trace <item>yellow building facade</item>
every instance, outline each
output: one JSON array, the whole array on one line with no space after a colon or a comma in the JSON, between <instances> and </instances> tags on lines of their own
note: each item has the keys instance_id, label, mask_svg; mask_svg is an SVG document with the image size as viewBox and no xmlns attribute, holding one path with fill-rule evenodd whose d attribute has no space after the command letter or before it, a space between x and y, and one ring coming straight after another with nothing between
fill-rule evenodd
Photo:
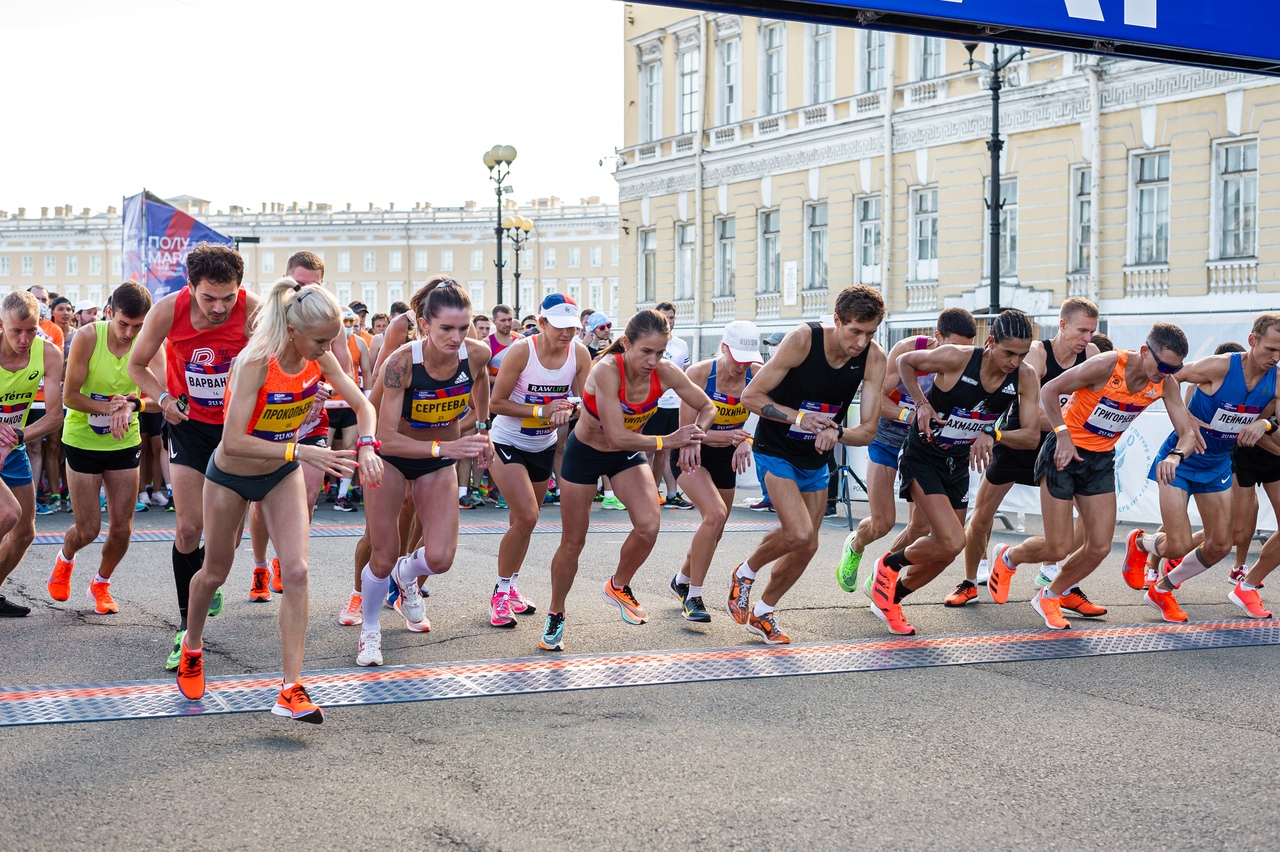
<instances>
[{"instance_id":1,"label":"yellow building facade","mask_svg":"<svg viewBox=\"0 0 1280 852\"><path fill-rule=\"evenodd\" d=\"M616 176L619 187L622 310L668 300L677 304L677 330L709 353L729 319L754 319L767 332L830 313L836 293L851 283L880 287L890 310L889 330L928 326L939 309L957 305L982 314L989 304L987 187L990 174L991 97L986 72L966 68L967 50L959 42L757 18L626 4L623 49L625 139ZM1002 181L1001 303L1049 320L1067 295L1090 296L1104 309L1104 326L1120 345L1134 346L1155 315L1184 323L1196 353L1199 337L1241 340L1252 314L1274 305L1279 287L1269 264L1280 248L1280 179L1268 176L1269 154L1279 152L1280 89L1270 78L1034 49L1008 67L1001 99ZM992 47L981 45L974 58L989 61Z\"/></svg>"}]
</instances>

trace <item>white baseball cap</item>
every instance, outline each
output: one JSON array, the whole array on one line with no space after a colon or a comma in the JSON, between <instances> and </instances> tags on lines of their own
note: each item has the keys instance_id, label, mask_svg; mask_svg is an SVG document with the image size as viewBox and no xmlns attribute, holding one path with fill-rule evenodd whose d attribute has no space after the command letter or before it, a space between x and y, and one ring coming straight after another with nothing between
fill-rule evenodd
<instances>
[{"instance_id":1,"label":"white baseball cap","mask_svg":"<svg viewBox=\"0 0 1280 852\"><path fill-rule=\"evenodd\" d=\"M572 299L560 293L553 293L546 296L541 305L539 316L546 319L553 327L561 329L578 328L580 311Z\"/></svg>"},{"instance_id":2,"label":"white baseball cap","mask_svg":"<svg viewBox=\"0 0 1280 852\"><path fill-rule=\"evenodd\" d=\"M756 325L748 321L734 321L725 326L722 336L722 344L728 346L731 357L738 363L750 363L761 362L763 359L759 351L760 336Z\"/></svg>"},{"instance_id":3,"label":"white baseball cap","mask_svg":"<svg viewBox=\"0 0 1280 852\"><path fill-rule=\"evenodd\" d=\"M90 300L81 300L74 305L73 310L76 314L84 311L95 310L100 307L94 302Z\"/></svg>"}]
</instances>

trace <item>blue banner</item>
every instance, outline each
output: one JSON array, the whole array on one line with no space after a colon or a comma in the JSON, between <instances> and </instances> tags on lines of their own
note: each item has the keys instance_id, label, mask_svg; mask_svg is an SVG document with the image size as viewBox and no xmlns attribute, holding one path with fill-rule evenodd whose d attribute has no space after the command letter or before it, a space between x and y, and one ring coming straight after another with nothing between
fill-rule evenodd
<instances>
[{"instance_id":1,"label":"blue banner","mask_svg":"<svg viewBox=\"0 0 1280 852\"><path fill-rule=\"evenodd\" d=\"M131 280L146 286L156 300L187 285L186 258L192 248L202 242L233 247L233 240L203 224L147 191L123 200L123 280Z\"/></svg>"}]
</instances>

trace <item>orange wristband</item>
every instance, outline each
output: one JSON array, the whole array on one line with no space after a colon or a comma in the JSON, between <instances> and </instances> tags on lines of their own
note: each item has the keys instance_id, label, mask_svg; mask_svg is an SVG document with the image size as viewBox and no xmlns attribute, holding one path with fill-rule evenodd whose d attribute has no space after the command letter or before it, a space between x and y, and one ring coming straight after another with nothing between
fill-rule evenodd
<instances>
[{"instance_id":1,"label":"orange wristband","mask_svg":"<svg viewBox=\"0 0 1280 852\"><path fill-rule=\"evenodd\" d=\"M431 452L432 457L436 458L440 457L440 441L436 440L437 441L433 441Z\"/></svg>"},{"instance_id":2,"label":"orange wristband","mask_svg":"<svg viewBox=\"0 0 1280 852\"><path fill-rule=\"evenodd\" d=\"M663 448L663 440L662 436L655 436L656 444L655 450L660 452Z\"/></svg>"}]
</instances>

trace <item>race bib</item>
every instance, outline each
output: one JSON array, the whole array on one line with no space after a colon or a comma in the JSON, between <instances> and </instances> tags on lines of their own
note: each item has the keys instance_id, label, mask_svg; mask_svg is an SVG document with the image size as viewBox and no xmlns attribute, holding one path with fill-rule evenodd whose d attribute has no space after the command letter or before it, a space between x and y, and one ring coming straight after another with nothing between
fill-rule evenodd
<instances>
[{"instance_id":1,"label":"race bib","mask_svg":"<svg viewBox=\"0 0 1280 852\"><path fill-rule=\"evenodd\" d=\"M713 392L709 395L716 408L716 415L710 427L710 431L728 431L741 428L750 414L739 398L730 397L718 392Z\"/></svg>"},{"instance_id":2,"label":"race bib","mask_svg":"<svg viewBox=\"0 0 1280 852\"><path fill-rule=\"evenodd\" d=\"M940 429L935 429L933 433L933 444L945 449L950 449L971 445L982 432L983 428L996 422L999 417L999 412L975 412L960 408L954 408Z\"/></svg>"},{"instance_id":3,"label":"race bib","mask_svg":"<svg viewBox=\"0 0 1280 852\"><path fill-rule=\"evenodd\" d=\"M1227 402L1221 402L1207 428L1207 435L1220 440L1235 441L1242 430L1256 421L1261 411L1261 407L1251 406L1240 406Z\"/></svg>"},{"instance_id":4,"label":"race bib","mask_svg":"<svg viewBox=\"0 0 1280 852\"><path fill-rule=\"evenodd\" d=\"M274 442L286 442L295 440L298 429L310 412L317 387L316 382L298 392L267 392L261 411L255 421L250 433L255 437Z\"/></svg>"},{"instance_id":5,"label":"race bib","mask_svg":"<svg viewBox=\"0 0 1280 852\"><path fill-rule=\"evenodd\" d=\"M565 398L569 395L569 387L558 385L553 386L535 385L529 387L522 401L527 405L535 405L539 406L548 405L554 400ZM537 437L541 437L551 434L555 428L548 417L540 418L533 416L531 411L529 416L520 420L520 432L525 435Z\"/></svg>"},{"instance_id":6,"label":"race bib","mask_svg":"<svg viewBox=\"0 0 1280 852\"><path fill-rule=\"evenodd\" d=\"M811 412L825 415L834 420L838 414L839 406L808 401L802 401L798 409L807 415ZM802 429L793 424L787 433L788 437L794 440L812 442L816 440L816 434Z\"/></svg>"},{"instance_id":7,"label":"race bib","mask_svg":"<svg viewBox=\"0 0 1280 852\"><path fill-rule=\"evenodd\" d=\"M448 388L412 390L409 425L414 428L440 428L448 426L464 415L469 405L471 386L471 382Z\"/></svg>"},{"instance_id":8,"label":"race bib","mask_svg":"<svg viewBox=\"0 0 1280 852\"><path fill-rule=\"evenodd\" d=\"M1102 396L1083 425L1086 430L1107 439L1113 439L1121 435L1146 407L1116 401Z\"/></svg>"},{"instance_id":9,"label":"race bib","mask_svg":"<svg viewBox=\"0 0 1280 852\"><path fill-rule=\"evenodd\" d=\"M189 362L184 363L184 370L188 399L193 404L207 408L222 408L224 404L224 395L231 364L229 361L221 364L197 364Z\"/></svg>"},{"instance_id":10,"label":"race bib","mask_svg":"<svg viewBox=\"0 0 1280 852\"><path fill-rule=\"evenodd\" d=\"M11 405L0 405L0 424L6 425L20 429L24 421L27 410L29 406L29 402L24 402Z\"/></svg>"},{"instance_id":11,"label":"race bib","mask_svg":"<svg viewBox=\"0 0 1280 852\"><path fill-rule=\"evenodd\" d=\"M110 435L110 415L93 414L89 414L87 418L88 424L93 432L100 435ZM89 396L91 400L98 401L109 401L109 396L91 393ZM130 425L132 425L133 419L133 415L130 416Z\"/></svg>"}]
</instances>

